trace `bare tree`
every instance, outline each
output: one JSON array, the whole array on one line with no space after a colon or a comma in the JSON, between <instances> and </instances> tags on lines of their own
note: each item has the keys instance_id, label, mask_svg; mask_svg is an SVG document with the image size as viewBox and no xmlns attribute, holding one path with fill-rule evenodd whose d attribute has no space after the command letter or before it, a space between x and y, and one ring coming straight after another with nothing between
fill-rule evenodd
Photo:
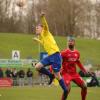
<instances>
[{"instance_id":1,"label":"bare tree","mask_svg":"<svg viewBox=\"0 0 100 100\"><path fill-rule=\"evenodd\" d=\"M100 13L99 15L100 9L100 4L99 0L75 0L77 1L73 0L26 0L27 2L25 6L21 8L16 5L16 1L18 0L0 0L0 31L5 32L12 32L27 33L31 33L35 31L32 28L35 24L39 22L39 15L41 11L45 11L47 20L49 24L50 30L51 31L56 35L67 35L72 34L80 36L90 37L93 38L98 38L96 37L100 36L100 28L99 30L100 24Z\"/></svg>"}]
</instances>

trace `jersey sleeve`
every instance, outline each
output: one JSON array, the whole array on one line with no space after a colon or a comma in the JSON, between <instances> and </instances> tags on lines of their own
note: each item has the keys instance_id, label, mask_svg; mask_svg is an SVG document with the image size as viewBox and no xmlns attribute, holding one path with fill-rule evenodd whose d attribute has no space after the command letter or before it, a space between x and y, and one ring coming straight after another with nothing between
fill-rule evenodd
<instances>
[{"instance_id":1,"label":"jersey sleeve","mask_svg":"<svg viewBox=\"0 0 100 100\"><path fill-rule=\"evenodd\" d=\"M78 55L78 60L80 60L80 52L78 51L76 51Z\"/></svg>"},{"instance_id":2,"label":"jersey sleeve","mask_svg":"<svg viewBox=\"0 0 100 100\"><path fill-rule=\"evenodd\" d=\"M41 19L41 21L45 31L49 31L49 29L45 16L42 16Z\"/></svg>"},{"instance_id":3,"label":"jersey sleeve","mask_svg":"<svg viewBox=\"0 0 100 100\"><path fill-rule=\"evenodd\" d=\"M42 41L39 39L35 37L34 39L33 37L34 40L42 44Z\"/></svg>"},{"instance_id":4,"label":"jersey sleeve","mask_svg":"<svg viewBox=\"0 0 100 100\"><path fill-rule=\"evenodd\" d=\"M76 62L79 68L85 73L86 73L86 70L80 61L79 59L77 62Z\"/></svg>"},{"instance_id":5,"label":"jersey sleeve","mask_svg":"<svg viewBox=\"0 0 100 100\"><path fill-rule=\"evenodd\" d=\"M65 56L65 51L61 51L61 53L60 53L63 59Z\"/></svg>"}]
</instances>

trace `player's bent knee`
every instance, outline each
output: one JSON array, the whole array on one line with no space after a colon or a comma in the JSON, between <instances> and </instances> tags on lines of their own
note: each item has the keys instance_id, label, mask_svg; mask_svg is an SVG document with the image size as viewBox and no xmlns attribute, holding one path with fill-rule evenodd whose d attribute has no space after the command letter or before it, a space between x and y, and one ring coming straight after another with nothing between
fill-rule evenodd
<instances>
[{"instance_id":1,"label":"player's bent knee","mask_svg":"<svg viewBox=\"0 0 100 100\"><path fill-rule=\"evenodd\" d=\"M60 72L55 72L54 74L56 79L58 80L62 79L61 74L60 76Z\"/></svg>"},{"instance_id":2,"label":"player's bent knee","mask_svg":"<svg viewBox=\"0 0 100 100\"><path fill-rule=\"evenodd\" d=\"M87 90L87 85L85 83L82 87L82 89Z\"/></svg>"},{"instance_id":3,"label":"player's bent knee","mask_svg":"<svg viewBox=\"0 0 100 100\"><path fill-rule=\"evenodd\" d=\"M39 62L39 63L36 64L35 67L36 70L40 70L43 66L43 64Z\"/></svg>"},{"instance_id":4,"label":"player's bent knee","mask_svg":"<svg viewBox=\"0 0 100 100\"><path fill-rule=\"evenodd\" d=\"M87 90L87 86L85 86L84 89Z\"/></svg>"},{"instance_id":5,"label":"player's bent knee","mask_svg":"<svg viewBox=\"0 0 100 100\"><path fill-rule=\"evenodd\" d=\"M85 86L82 88L85 90L87 90L87 87Z\"/></svg>"}]
</instances>

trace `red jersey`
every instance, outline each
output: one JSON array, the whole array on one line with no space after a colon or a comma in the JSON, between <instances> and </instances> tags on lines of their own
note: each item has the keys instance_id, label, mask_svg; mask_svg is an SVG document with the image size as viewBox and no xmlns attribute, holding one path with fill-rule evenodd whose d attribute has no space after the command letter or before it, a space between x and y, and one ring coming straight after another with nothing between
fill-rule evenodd
<instances>
[{"instance_id":1,"label":"red jersey","mask_svg":"<svg viewBox=\"0 0 100 100\"><path fill-rule=\"evenodd\" d=\"M66 73L73 74L77 73L76 69L76 65L78 65L80 69L84 72L86 72L86 71L81 63L79 59L80 59L80 53L76 50L71 51L70 49L67 49L61 52L62 60L63 60L62 63L62 74Z\"/></svg>"}]
</instances>

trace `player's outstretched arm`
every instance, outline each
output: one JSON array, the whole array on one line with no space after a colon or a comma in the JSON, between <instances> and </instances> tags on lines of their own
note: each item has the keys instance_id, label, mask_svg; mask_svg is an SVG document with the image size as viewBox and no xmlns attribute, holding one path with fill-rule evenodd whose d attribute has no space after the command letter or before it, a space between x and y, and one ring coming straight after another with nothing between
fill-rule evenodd
<instances>
[{"instance_id":1,"label":"player's outstretched arm","mask_svg":"<svg viewBox=\"0 0 100 100\"><path fill-rule=\"evenodd\" d=\"M80 61L79 59L77 62L76 62L79 68L86 74L88 72L86 70Z\"/></svg>"},{"instance_id":2,"label":"player's outstretched arm","mask_svg":"<svg viewBox=\"0 0 100 100\"><path fill-rule=\"evenodd\" d=\"M42 44L42 41L40 40L36 37L35 37L31 39L33 39L33 40Z\"/></svg>"},{"instance_id":3,"label":"player's outstretched arm","mask_svg":"<svg viewBox=\"0 0 100 100\"><path fill-rule=\"evenodd\" d=\"M41 21L44 28L44 30L49 31L49 28L45 17L45 13L43 12L42 11L40 17L41 15Z\"/></svg>"},{"instance_id":4,"label":"player's outstretched arm","mask_svg":"<svg viewBox=\"0 0 100 100\"><path fill-rule=\"evenodd\" d=\"M93 76L93 74L85 69L83 65L81 64L80 59L77 63L77 64L82 71L86 74L90 76Z\"/></svg>"}]
</instances>

